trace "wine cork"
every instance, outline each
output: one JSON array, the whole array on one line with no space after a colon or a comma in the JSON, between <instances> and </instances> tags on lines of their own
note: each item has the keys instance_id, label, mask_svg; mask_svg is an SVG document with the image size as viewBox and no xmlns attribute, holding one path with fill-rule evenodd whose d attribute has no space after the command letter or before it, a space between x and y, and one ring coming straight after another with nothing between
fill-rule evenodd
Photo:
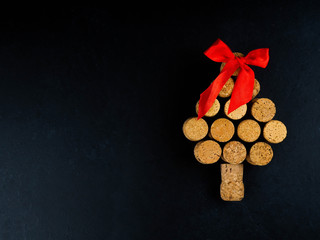
<instances>
[{"instance_id":1,"label":"wine cork","mask_svg":"<svg viewBox=\"0 0 320 240\"><path fill-rule=\"evenodd\" d=\"M259 137L261 133L261 129L259 124L254 120L248 119L249 120L245 120L241 121L237 128L237 134L241 140L245 141L246 142L252 142L256 141Z\"/></svg>"},{"instance_id":2,"label":"wine cork","mask_svg":"<svg viewBox=\"0 0 320 240\"><path fill-rule=\"evenodd\" d=\"M273 151L270 145L264 142L257 142L252 146L248 155L246 159L247 161L248 162L253 165L263 166L268 164L272 159L273 155Z\"/></svg>"},{"instance_id":3,"label":"wine cork","mask_svg":"<svg viewBox=\"0 0 320 240\"><path fill-rule=\"evenodd\" d=\"M214 116L219 112L220 108L220 103L217 98L212 106L205 115L207 117L212 117ZM199 104L199 100L196 105L196 112L198 115Z\"/></svg>"},{"instance_id":4,"label":"wine cork","mask_svg":"<svg viewBox=\"0 0 320 240\"><path fill-rule=\"evenodd\" d=\"M244 57L244 54L237 52L232 53L237 57ZM239 68L231 75L234 76L238 76L239 72L240 72L240 68ZM220 73L224 67L226 63L223 62L221 65L220 69Z\"/></svg>"},{"instance_id":5,"label":"wine cork","mask_svg":"<svg viewBox=\"0 0 320 240\"><path fill-rule=\"evenodd\" d=\"M214 139L220 142L226 142L230 140L233 136L235 131L235 128L232 122L229 120L225 118L221 118L216 120L212 123L210 130L210 132L209 136Z\"/></svg>"},{"instance_id":6,"label":"wine cork","mask_svg":"<svg viewBox=\"0 0 320 240\"><path fill-rule=\"evenodd\" d=\"M260 91L260 84L256 78L254 81L254 85L253 90L252 99L256 97Z\"/></svg>"},{"instance_id":7,"label":"wine cork","mask_svg":"<svg viewBox=\"0 0 320 240\"><path fill-rule=\"evenodd\" d=\"M269 99L265 98L261 98L259 99L255 99L255 100L252 105L251 112L252 115L257 121L262 122L267 122L271 120L272 120L276 113L276 109L275 104Z\"/></svg>"},{"instance_id":8,"label":"wine cork","mask_svg":"<svg viewBox=\"0 0 320 240\"><path fill-rule=\"evenodd\" d=\"M229 78L219 93L219 96L223 98L225 98L231 96L234 86L234 82L232 78Z\"/></svg>"},{"instance_id":9,"label":"wine cork","mask_svg":"<svg viewBox=\"0 0 320 240\"><path fill-rule=\"evenodd\" d=\"M220 194L221 198L225 201L240 201L244 198L244 194L243 173L243 164L235 164L237 165L229 164L221 164L221 177L222 181L220 187Z\"/></svg>"},{"instance_id":10,"label":"wine cork","mask_svg":"<svg viewBox=\"0 0 320 240\"><path fill-rule=\"evenodd\" d=\"M279 143L283 141L286 137L287 135L287 131L286 126L280 121L276 120L272 120L269 122L265 124L263 131L263 135L266 140L271 143Z\"/></svg>"},{"instance_id":11,"label":"wine cork","mask_svg":"<svg viewBox=\"0 0 320 240\"><path fill-rule=\"evenodd\" d=\"M247 152L245 147L241 142L237 141L230 141L224 146L223 151L223 160L229 163L234 164L238 164L243 162L246 158Z\"/></svg>"},{"instance_id":12,"label":"wine cork","mask_svg":"<svg viewBox=\"0 0 320 240\"><path fill-rule=\"evenodd\" d=\"M243 164L239 164L233 165L235 164L231 164L223 163L225 164L221 164L221 176L222 182L242 182L243 180Z\"/></svg>"},{"instance_id":13,"label":"wine cork","mask_svg":"<svg viewBox=\"0 0 320 240\"><path fill-rule=\"evenodd\" d=\"M224 109L225 115L229 117L230 119L237 120L241 119L246 113L247 111L247 105L245 104L241 106L229 114L228 113L229 106L230 104L230 100L228 100L225 104Z\"/></svg>"},{"instance_id":14,"label":"wine cork","mask_svg":"<svg viewBox=\"0 0 320 240\"><path fill-rule=\"evenodd\" d=\"M206 121L201 118L198 120L197 121L197 117L193 117L186 120L183 125L183 132L185 136L185 137L191 141L198 141L202 139L207 135L208 131L208 126L206 122Z\"/></svg>"},{"instance_id":15,"label":"wine cork","mask_svg":"<svg viewBox=\"0 0 320 240\"><path fill-rule=\"evenodd\" d=\"M205 164L210 164L214 163L218 161L221 155L222 150L221 149L220 145L216 142L212 140L205 140L207 141L202 141L197 143L194 149L194 153L195 157L200 163Z\"/></svg>"}]
</instances>

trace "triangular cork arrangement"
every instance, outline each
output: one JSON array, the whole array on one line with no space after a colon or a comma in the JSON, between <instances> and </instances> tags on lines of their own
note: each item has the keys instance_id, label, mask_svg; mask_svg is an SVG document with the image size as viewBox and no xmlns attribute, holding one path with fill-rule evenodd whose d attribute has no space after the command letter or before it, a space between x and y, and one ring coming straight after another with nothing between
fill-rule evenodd
<instances>
[{"instance_id":1,"label":"triangular cork arrangement","mask_svg":"<svg viewBox=\"0 0 320 240\"><path fill-rule=\"evenodd\" d=\"M276 106L269 98L256 98L260 90L260 83L255 78L253 93L251 102L240 107L229 114L227 114L231 96L234 85L234 81L231 76L222 89L210 110L206 113L204 118L197 120L197 117L188 118L183 125L183 133L188 140L198 142L195 146L194 153L196 160L202 164L212 164L217 162L220 158L225 162L221 164L221 175L220 196L225 201L241 201L244 197L243 170L243 160L253 165L260 166L266 165L273 159L273 152L271 144L276 144L281 142L287 137L287 130L285 125L280 121L274 119L276 112ZM196 114L198 110L199 101L196 104ZM239 71L236 71L233 76L237 76ZM220 70L224 67L225 63L222 63Z\"/></svg>"}]
</instances>

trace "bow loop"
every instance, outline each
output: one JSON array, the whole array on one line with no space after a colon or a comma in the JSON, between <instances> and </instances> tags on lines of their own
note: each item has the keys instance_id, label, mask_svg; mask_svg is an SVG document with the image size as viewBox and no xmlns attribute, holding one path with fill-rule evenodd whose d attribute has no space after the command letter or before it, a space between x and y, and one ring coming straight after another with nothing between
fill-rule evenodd
<instances>
[{"instance_id":1,"label":"bow loop","mask_svg":"<svg viewBox=\"0 0 320 240\"><path fill-rule=\"evenodd\" d=\"M254 83L254 78L255 76L253 70L248 65L258 66L264 68L266 67L269 61L269 49L267 48L257 49L249 52L247 56L243 57L235 57L231 50L225 43L219 39L208 49L204 53L207 57L216 62L225 62L226 64L219 75L200 96L198 116L198 119L202 118L212 106L223 86L236 70L240 67L240 71L233 90L228 111L228 114L235 110L239 107L249 102L252 98Z\"/></svg>"},{"instance_id":2,"label":"bow loop","mask_svg":"<svg viewBox=\"0 0 320 240\"><path fill-rule=\"evenodd\" d=\"M219 39L217 41L213 43L211 47L204 52L205 55L210 59L216 62L226 62L231 59L234 59L235 57L234 55L228 46L223 42Z\"/></svg>"},{"instance_id":3,"label":"bow loop","mask_svg":"<svg viewBox=\"0 0 320 240\"><path fill-rule=\"evenodd\" d=\"M249 52L245 58L245 60L247 64L256 66L264 68L268 65L269 59L269 49L267 48L260 48L262 49L257 49Z\"/></svg>"}]
</instances>

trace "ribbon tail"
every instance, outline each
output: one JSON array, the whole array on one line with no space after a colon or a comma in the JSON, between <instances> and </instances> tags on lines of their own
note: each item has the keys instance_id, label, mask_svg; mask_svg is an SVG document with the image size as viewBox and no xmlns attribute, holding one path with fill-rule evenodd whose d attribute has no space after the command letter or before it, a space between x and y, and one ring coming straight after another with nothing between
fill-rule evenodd
<instances>
[{"instance_id":1,"label":"ribbon tail","mask_svg":"<svg viewBox=\"0 0 320 240\"><path fill-rule=\"evenodd\" d=\"M209 110L212 106L220 91L227 81L229 79L239 66L239 63L235 60L231 60L227 62L225 66L221 72L218 76L210 85L200 96L198 114L198 119L202 118Z\"/></svg>"},{"instance_id":2,"label":"ribbon tail","mask_svg":"<svg viewBox=\"0 0 320 240\"><path fill-rule=\"evenodd\" d=\"M249 66L245 65L241 65L240 68L241 69L237 78L232 94L228 111L228 114L235 110L239 107L251 101L252 97L254 84L254 80L255 76L253 71Z\"/></svg>"}]
</instances>

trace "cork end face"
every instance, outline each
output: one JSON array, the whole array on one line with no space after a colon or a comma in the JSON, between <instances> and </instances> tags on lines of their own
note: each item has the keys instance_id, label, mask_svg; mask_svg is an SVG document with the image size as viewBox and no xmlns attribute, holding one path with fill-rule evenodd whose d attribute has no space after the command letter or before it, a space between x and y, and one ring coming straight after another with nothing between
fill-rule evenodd
<instances>
[{"instance_id":1,"label":"cork end face","mask_svg":"<svg viewBox=\"0 0 320 240\"><path fill-rule=\"evenodd\" d=\"M230 100L228 100L225 104L224 108L224 112L226 116L233 120L238 120L245 116L245 115L247 111L247 104L245 104L239 107L236 110L232 111L229 115L228 112L230 104Z\"/></svg>"},{"instance_id":2,"label":"cork end face","mask_svg":"<svg viewBox=\"0 0 320 240\"><path fill-rule=\"evenodd\" d=\"M259 137L261 133L261 129L259 124L255 120L249 119L241 122L240 123L238 126L237 130L237 134L241 140L245 141L246 142L252 142L256 141Z\"/></svg>"},{"instance_id":3,"label":"cork end face","mask_svg":"<svg viewBox=\"0 0 320 240\"><path fill-rule=\"evenodd\" d=\"M212 117L216 115L219 112L220 108L220 103L218 99L217 98L212 106L204 116L208 117ZM195 108L196 109L196 113L198 114L199 108L199 101L198 101Z\"/></svg>"},{"instance_id":4,"label":"cork end face","mask_svg":"<svg viewBox=\"0 0 320 240\"><path fill-rule=\"evenodd\" d=\"M242 163L245 159L247 155L247 152L245 147L241 142L235 141L231 141L226 144L223 149L223 160L229 163L234 164L238 164Z\"/></svg>"},{"instance_id":5,"label":"cork end face","mask_svg":"<svg viewBox=\"0 0 320 240\"><path fill-rule=\"evenodd\" d=\"M194 118L190 118L185 121L182 128L184 134L187 139L191 141L198 141L204 138L207 134L209 129L207 124L205 120L202 119L202 118L198 120L197 117L192 117Z\"/></svg>"},{"instance_id":6,"label":"cork end face","mask_svg":"<svg viewBox=\"0 0 320 240\"><path fill-rule=\"evenodd\" d=\"M210 137L211 137L217 141L220 142L226 142L230 140L233 137L235 130L234 124L229 120L225 118L219 118L212 123L210 130Z\"/></svg>"},{"instance_id":7,"label":"cork end face","mask_svg":"<svg viewBox=\"0 0 320 240\"><path fill-rule=\"evenodd\" d=\"M264 137L268 142L276 144L281 142L285 139L287 135L287 131L286 127L281 121L277 120L272 120L266 124L263 130L263 135Z\"/></svg>"},{"instance_id":8,"label":"cork end face","mask_svg":"<svg viewBox=\"0 0 320 240\"><path fill-rule=\"evenodd\" d=\"M246 159L250 164L258 166L264 166L268 164L272 160L273 156L273 151L270 145L264 142L257 142L252 146L248 155Z\"/></svg>"},{"instance_id":9,"label":"cork end face","mask_svg":"<svg viewBox=\"0 0 320 240\"><path fill-rule=\"evenodd\" d=\"M272 120L276 113L276 107L274 103L269 99L265 98L261 98L259 99L255 99L255 100L252 105L251 112L252 116L258 121L261 122L267 122L271 120Z\"/></svg>"},{"instance_id":10,"label":"cork end face","mask_svg":"<svg viewBox=\"0 0 320 240\"><path fill-rule=\"evenodd\" d=\"M220 145L216 142L212 140L205 140L207 141L202 141L197 143L194 149L194 155L197 161L203 164L212 164L216 162L220 159L222 150L221 149Z\"/></svg>"}]
</instances>

